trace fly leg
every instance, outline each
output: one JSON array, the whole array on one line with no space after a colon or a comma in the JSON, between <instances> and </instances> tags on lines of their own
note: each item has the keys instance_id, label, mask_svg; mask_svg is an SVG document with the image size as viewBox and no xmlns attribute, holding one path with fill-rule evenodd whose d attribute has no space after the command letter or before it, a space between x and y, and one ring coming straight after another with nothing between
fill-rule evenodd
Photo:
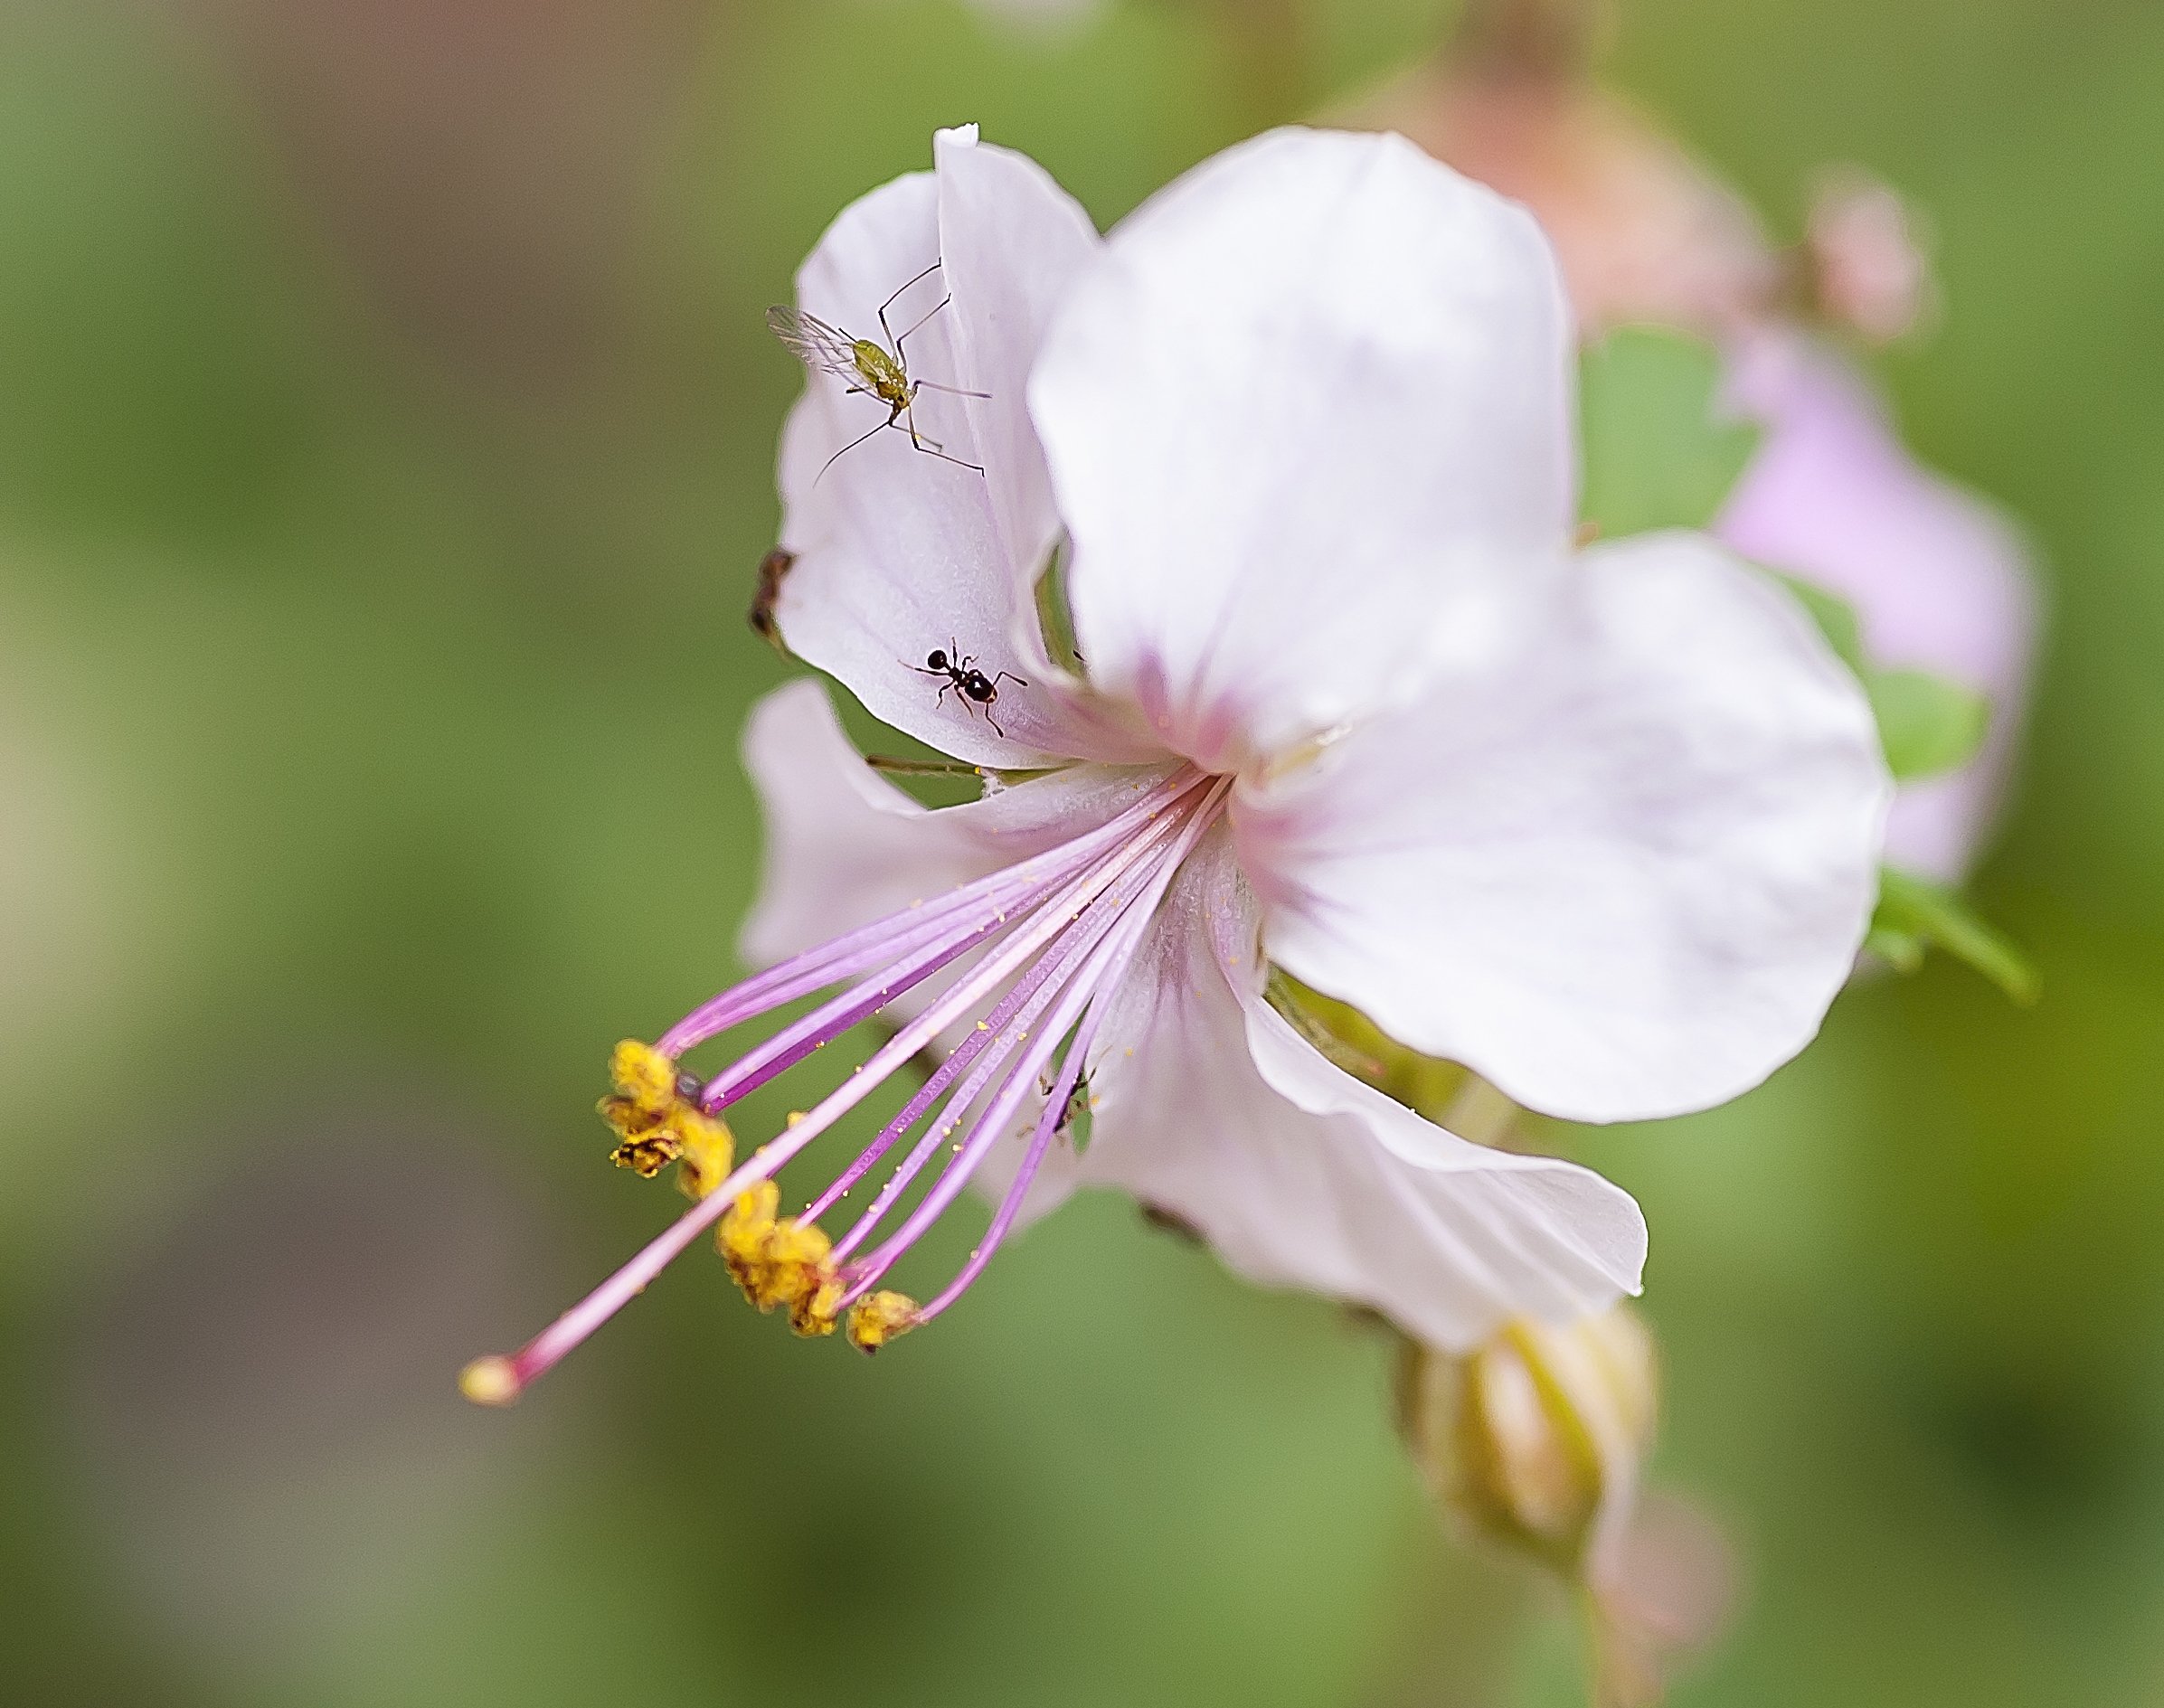
<instances>
[{"instance_id":1,"label":"fly leg","mask_svg":"<svg viewBox=\"0 0 2164 1708\"><path fill-rule=\"evenodd\" d=\"M950 305L951 297L950 293L903 333L893 338L893 344L898 363L907 370L903 346L908 336L912 335L938 314ZM883 328L887 325L882 315Z\"/></svg>"},{"instance_id":2,"label":"fly leg","mask_svg":"<svg viewBox=\"0 0 2164 1708\"><path fill-rule=\"evenodd\" d=\"M914 422L913 409L906 402L899 407L899 412L907 412L909 419L909 432L914 447L919 450L983 476L986 472L982 467L946 453L940 444L920 433ZM916 391L921 385L921 382L912 386L910 395L912 401Z\"/></svg>"},{"instance_id":3,"label":"fly leg","mask_svg":"<svg viewBox=\"0 0 2164 1708\"><path fill-rule=\"evenodd\" d=\"M893 352L898 365L902 365L901 340L895 338L886 319L886 311L900 297L923 279L940 269L942 262L937 259L932 264L898 288L880 307L876 314L883 331L888 338L890 349ZM916 330L917 326L912 326L911 331ZM931 316L927 315L923 319L928 320ZM918 327L924 323L921 319ZM936 307L931 313L939 312Z\"/></svg>"},{"instance_id":4,"label":"fly leg","mask_svg":"<svg viewBox=\"0 0 2164 1708\"><path fill-rule=\"evenodd\" d=\"M843 455L865 442L878 431L895 425L895 418L902 412L898 407L888 420L876 425L846 444L830 457L822 467L813 484L815 486Z\"/></svg>"},{"instance_id":5,"label":"fly leg","mask_svg":"<svg viewBox=\"0 0 2164 1708\"><path fill-rule=\"evenodd\" d=\"M908 336L912 335L952 301L950 294L894 341L896 362L906 371L906 361L903 346ZM927 388L948 394L988 401L992 394L924 380L918 380L912 383L912 396L916 390Z\"/></svg>"}]
</instances>

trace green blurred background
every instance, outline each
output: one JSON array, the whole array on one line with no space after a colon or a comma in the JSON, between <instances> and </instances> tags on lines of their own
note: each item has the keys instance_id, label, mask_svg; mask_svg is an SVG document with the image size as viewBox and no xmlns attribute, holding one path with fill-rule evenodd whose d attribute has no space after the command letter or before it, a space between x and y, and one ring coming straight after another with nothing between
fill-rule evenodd
<instances>
[{"instance_id":1,"label":"green blurred background","mask_svg":"<svg viewBox=\"0 0 2164 1708\"><path fill-rule=\"evenodd\" d=\"M1066 32L1002 27L949 0L15 0L0 18L0 1694L14 1703L1557 1703L1573 1700L1569 1635L1537 1590L1446 1543L1388 1430L1384 1348L1321 1305L1250 1293L1112 1202L1082 1203L1018 1243L952 1317L873 1364L749 1314L712 1262L689 1261L515 1411L472 1411L451 1389L465 1357L522 1339L660 1222L666 1197L609 1168L590 1104L614 1038L654 1032L726 977L759 836L733 743L743 706L784 674L742 618L773 524L772 438L799 377L761 316L845 199L926 159L932 127L969 119L1043 159L1106 222L1227 140L1384 75L1441 38L1444 0L1124 0ZM2164 9L2124 0L1627 0L1612 72L1793 231L1814 167L1857 160L1909 192L1936 226L1944 330L1886 368L1914 445L2026 518L2047 567L2053 618L2023 785L1980 891L2041 964L2046 1001L2022 1012L1956 967L1850 992L1804 1062L1715 1117L1592 1138L1586 1154L1643 1196L1656 1233L1648 1303L1670 1359L1661 1475L1722 1518L1745 1564L1735 1626L1677 1692L1683 1703L2153 1703L2164 1690Z\"/></svg>"}]
</instances>

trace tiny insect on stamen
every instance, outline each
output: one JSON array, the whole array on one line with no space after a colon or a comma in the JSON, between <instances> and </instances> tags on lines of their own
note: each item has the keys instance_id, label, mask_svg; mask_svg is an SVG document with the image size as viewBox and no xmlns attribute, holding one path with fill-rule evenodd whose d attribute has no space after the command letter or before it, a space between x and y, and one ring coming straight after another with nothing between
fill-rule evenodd
<instances>
[{"instance_id":1,"label":"tiny insect on stamen","mask_svg":"<svg viewBox=\"0 0 2164 1708\"><path fill-rule=\"evenodd\" d=\"M726 1125L699 1107L704 1090L695 1077L677 1071L672 1056L637 1040L625 1040L617 1046L610 1063L615 1095L603 1099L596 1108L619 1137L610 1160L645 1178L651 1178L672 1162L679 1163L679 1184L688 1196L701 1197L730 1172L734 1145Z\"/></svg>"}]
</instances>

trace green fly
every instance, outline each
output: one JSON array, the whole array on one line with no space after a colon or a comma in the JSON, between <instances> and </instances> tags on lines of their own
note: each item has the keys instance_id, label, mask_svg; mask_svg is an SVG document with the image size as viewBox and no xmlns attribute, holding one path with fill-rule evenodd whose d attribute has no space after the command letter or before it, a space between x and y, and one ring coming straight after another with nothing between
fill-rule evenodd
<instances>
[{"instance_id":1,"label":"green fly","mask_svg":"<svg viewBox=\"0 0 2164 1708\"><path fill-rule=\"evenodd\" d=\"M897 337L887 321L887 312L902 295L940 269L937 260L891 295L876 312L885 343L854 336L816 317L780 305L768 310L767 325L782 344L816 373L827 373L846 382L846 395L864 393L887 407L889 416L830 456L814 484L843 455L885 429L907 431L914 448L983 475L982 467L947 454L942 445L920 431L913 419L913 401L922 388L959 396L983 399L990 395L909 376L904 342L949 305L950 294Z\"/></svg>"}]
</instances>

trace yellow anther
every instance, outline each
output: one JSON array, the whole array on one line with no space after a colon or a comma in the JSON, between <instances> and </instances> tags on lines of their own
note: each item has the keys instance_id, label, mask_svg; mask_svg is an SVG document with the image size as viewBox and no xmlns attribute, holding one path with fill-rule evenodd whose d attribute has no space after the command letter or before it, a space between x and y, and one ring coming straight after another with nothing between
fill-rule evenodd
<instances>
[{"instance_id":1,"label":"yellow anther","mask_svg":"<svg viewBox=\"0 0 2164 1708\"><path fill-rule=\"evenodd\" d=\"M682 1094L673 1059L634 1039L618 1044L610 1067L618 1094L600 1099L596 1109L620 1137L610 1157L615 1164L650 1179L674 1160L682 1162L677 1183L689 1197L705 1197L727 1177L733 1161L733 1141L727 1127Z\"/></svg>"},{"instance_id":2,"label":"yellow anther","mask_svg":"<svg viewBox=\"0 0 2164 1708\"><path fill-rule=\"evenodd\" d=\"M751 1301L757 1303L765 1285L768 1246L775 1229L780 1194L778 1186L771 1181L763 1181L740 1194L733 1206L723 1216L716 1233L716 1245L732 1278Z\"/></svg>"},{"instance_id":3,"label":"yellow anther","mask_svg":"<svg viewBox=\"0 0 2164 1708\"><path fill-rule=\"evenodd\" d=\"M883 1345L917 1326L919 1306L916 1301L899 1292L884 1290L871 1293L849 1312L846 1332L850 1344L867 1354L874 1353Z\"/></svg>"},{"instance_id":4,"label":"yellow anther","mask_svg":"<svg viewBox=\"0 0 2164 1708\"><path fill-rule=\"evenodd\" d=\"M678 1101L676 1071L674 1060L640 1041L625 1039L613 1051L610 1066L611 1079L619 1092L638 1110L653 1115L665 1114Z\"/></svg>"},{"instance_id":5,"label":"yellow anther","mask_svg":"<svg viewBox=\"0 0 2164 1708\"><path fill-rule=\"evenodd\" d=\"M677 1184L686 1196L702 1200L722 1184L733 1165L733 1140L726 1124L685 1104L674 1110L668 1119L669 1131L677 1138L681 1148Z\"/></svg>"},{"instance_id":6,"label":"yellow anther","mask_svg":"<svg viewBox=\"0 0 2164 1708\"><path fill-rule=\"evenodd\" d=\"M769 1239L767 1251L768 1267L762 1297L753 1299L762 1311L786 1305L794 1315L799 1307L810 1301L832 1275L831 1243L826 1233L815 1224L801 1223L791 1218L778 1222Z\"/></svg>"},{"instance_id":7,"label":"yellow anther","mask_svg":"<svg viewBox=\"0 0 2164 1708\"><path fill-rule=\"evenodd\" d=\"M832 1335L839 1322L844 1288L828 1267L816 1288L790 1308L791 1327L799 1336L813 1337Z\"/></svg>"},{"instance_id":8,"label":"yellow anther","mask_svg":"<svg viewBox=\"0 0 2164 1708\"><path fill-rule=\"evenodd\" d=\"M717 1231L717 1245L731 1273L750 1301L763 1312L785 1307L800 1333L821 1334L832 1331L834 1309L819 1312L822 1294L836 1282L829 1237L815 1224L778 1218L779 1188L770 1180L745 1191L723 1217Z\"/></svg>"}]
</instances>

